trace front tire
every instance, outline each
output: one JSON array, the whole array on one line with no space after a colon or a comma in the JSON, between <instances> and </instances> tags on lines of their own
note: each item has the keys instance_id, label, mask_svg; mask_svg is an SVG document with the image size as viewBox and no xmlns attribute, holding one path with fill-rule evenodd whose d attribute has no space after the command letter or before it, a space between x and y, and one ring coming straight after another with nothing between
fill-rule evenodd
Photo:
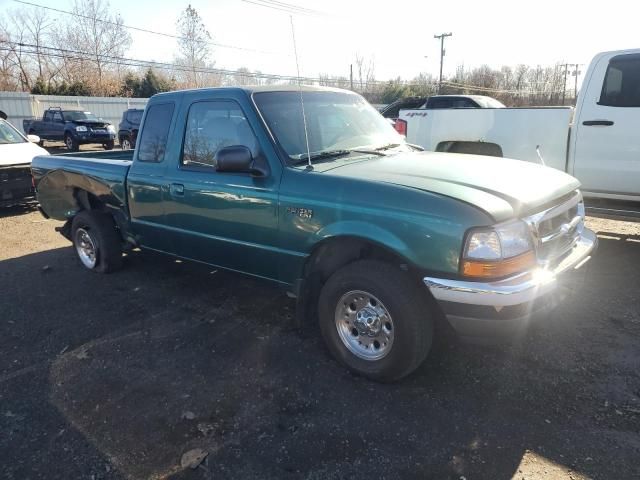
<instances>
[{"instance_id":1,"label":"front tire","mask_svg":"<svg viewBox=\"0 0 640 480\"><path fill-rule=\"evenodd\" d=\"M409 275L398 267L388 263L370 260L362 260L348 265L335 272L323 286L319 300L319 313L320 327L324 340L334 357L353 371L376 381L388 382L397 380L409 374L421 364L430 350L433 336L434 314L425 297L427 293L419 289Z\"/></svg>"},{"instance_id":2,"label":"front tire","mask_svg":"<svg viewBox=\"0 0 640 480\"><path fill-rule=\"evenodd\" d=\"M109 140L111 141L107 141L104 145L103 143L103 148L106 150L112 150L114 147L114 140Z\"/></svg>"},{"instance_id":3,"label":"front tire","mask_svg":"<svg viewBox=\"0 0 640 480\"><path fill-rule=\"evenodd\" d=\"M126 137L122 137L120 140L120 145L122 150L128 150L132 149L132 146L130 138L127 135Z\"/></svg>"},{"instance_id":4,"label":"front tire","mask_svg":"<svg viewBox=\"0 0 640 480\"><path fill-rule=\"evenodd\" d=\"M72 135L67 134L64 138L64 142L67 149L72 152L77 152L79 149L79 145L77 141L73 139Z\"/></svg>"},{"instance_id":5,"label":"front tire","mask_svg":"<svg viewBox=\"0 0 640 480\"><path fill-rule=\"evenodd\" d=\"M109 273L122 268L122 253L121 240L112 217L99 211L81 211L73 218L71 236L76 253L82 265L89 270L101 273Z\"/></svg>"}]
</instances>

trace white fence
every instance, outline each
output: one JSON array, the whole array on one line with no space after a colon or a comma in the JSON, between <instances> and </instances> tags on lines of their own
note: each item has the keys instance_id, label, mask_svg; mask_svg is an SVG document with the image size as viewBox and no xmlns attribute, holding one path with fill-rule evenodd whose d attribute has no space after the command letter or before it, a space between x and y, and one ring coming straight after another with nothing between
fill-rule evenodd
<instances>
[{"instance_id":1,"label":"white fence","mask_svg":"<svg viewBox=\"0 0 640 480\"><path fill-rule=\"evenodd\" d=\"M40 119L47 108L52 107L61 107L65 109L78 109L89 111L111 123L117 128L122 116L122 112L129 108L144 108L148 99L142 98L94 97L72 96L37 95L17 92L0 92L0 110L7 114L9 121L22 131L22 120L34 117Z\"/></svg>"}]
</instances>

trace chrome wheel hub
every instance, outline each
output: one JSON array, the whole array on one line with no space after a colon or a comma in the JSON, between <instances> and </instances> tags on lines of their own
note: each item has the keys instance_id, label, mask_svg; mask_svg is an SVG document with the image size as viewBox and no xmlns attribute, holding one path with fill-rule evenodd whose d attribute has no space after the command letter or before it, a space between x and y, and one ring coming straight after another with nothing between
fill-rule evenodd
<instances>
[{"instance_id":1,"label":"chrome wheel hub","mask_svg":"<svg viewBox=\"0 0 640 480\"><path fill-rule=\"evenodd\" d=\"M84 266L90 269L94 268L97 262L97 250L94 242L86 229L82 228L77 228L75 235L75 244L77 253Z\"/></svg>"},{"instance_id":2,"label":"chrome wheel hub","mask_svg":"<svg viewBox=\"0 0 640 480\"><path fill-rule=\"evenodd\" d=\"M392 318L385 306L373 295L364 291L357 290L348 292L339 299L335 313L335 324L340 338L349 351L361 359L372 361L379 360L387 355L391 349L394 338L394 327Z\"/></svg>"}]
</instances>

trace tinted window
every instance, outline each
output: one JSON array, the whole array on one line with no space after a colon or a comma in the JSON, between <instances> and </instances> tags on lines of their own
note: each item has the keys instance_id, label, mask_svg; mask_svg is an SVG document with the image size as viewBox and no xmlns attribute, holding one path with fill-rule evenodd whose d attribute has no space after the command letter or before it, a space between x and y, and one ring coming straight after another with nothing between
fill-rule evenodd
<instances>
[{"instance_id":1,"label":"tinted window","mask_svg":"<svg viewBox=\"0 0 640 480\"><path fill-rule=\"evenodd\" d=\"M182 162L184 166L208 167L215 168L215 156L218 150L227 146L242 145L248 147L255 155L256 140L246 118L238 104L231 101L208 101L194 103L189 110L185 135Z\"/></svg>"},{"instance_id":2,"label":"tinted window","mask_svg":"<svg viewBox=\"0 0 640 480\"><path fill-rule=\"evenodd\" d=\"M94 120L99 120L94 114L90 112L80 111L65 111L64 114L66 120L71 121Z\"/></svg>"},{"instance_id":3,"label":"tinted window","mask_svg":"<svg viewBox=\"0 0 640 480\"><path fill-rule=\"evenodd\" d=\"M44 121L52 121L53 117L53 113L50 111L46 111L44 115Z\"/></svg>"},{"instance_id":4,"label":"tinted window","mask_svg":"<svg viewBox=\"0 0 640 480\"><path fill-rule=\"evenodd\" d=\"M145 162L162 162L164 158L169 130L174 109L173 103L151 105L148 110L144 125L138 145L138 160Z\"/></svg>"},{"instance_id":5,"label":"tinted window","mask_svg":"<svg viewBox=\"0 0 640 480\"><path fill-rule=\"evenodd\" d=\"M640 107L640 55L622 55L612 58L608 66L599 104L607 106L626 107Z\"/></svg>"},{"instance_id":6,"label":"tinted window","mask_svg":"<svg viewBox=\"0 0 640 480\"><path fill-rule=\"evenodd\" d=\"M139 125L141 121L143 111L132 111L134 112L129 112L127 115L127 119L130 123L134 124Z\"/></svg>"},{"instance_id":7,"label":"tinted window","mask_svg":"<svg viewBox=\"0 0 640 480\"><path fill-rule=\"evenodd\" d=\"M442 98L434 98L430 103L429 107L435 109L458 108L477 108L477 104L471 100L463 97L446 97Z\"/></svg>"},{"instance_id":8,"label":"tinted window","mask_svg":"<svg viewBox=\"0 0 640 480\"><path fill-rule=\"evenodd\" d=\"M451 100L447 98L434 98L436 99L432 99L429 103L429 107L434 109L445 108L451 108Z\"/></svg>"}]
</instances>

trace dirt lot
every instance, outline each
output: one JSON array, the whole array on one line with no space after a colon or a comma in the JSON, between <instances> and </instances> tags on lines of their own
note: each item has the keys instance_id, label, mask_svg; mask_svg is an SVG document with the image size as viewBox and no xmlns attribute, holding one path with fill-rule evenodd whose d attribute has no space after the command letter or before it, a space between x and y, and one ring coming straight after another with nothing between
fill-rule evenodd
<instances>
[{"instance_id":1,"label":"dirt lot","mask_svg":"<svg viewBox=\"0 0 640 480\"><path fill-rule=\"evenodd\" d=\"M591 226L601 232L601 246L581 290L550 317L534 325L527 336L511 346L483 347L455 344L429 359L416 373L397 385L379 385L351 375L333 361L314 332L302 337L290 327L294 303L273 286L241 276L146 253L130 254L124 271L104 277L81 269L67 241L53 231L55 224L29 209L14 209L0 213L0 477L4 479L95 479L148 478L197 479L369 479L373 478L460 479L640 479L640 226L604 220L590 220ZM197 469L180 468L182 454L199 447L209 455Z\"/></svg>"}]
</instances>

